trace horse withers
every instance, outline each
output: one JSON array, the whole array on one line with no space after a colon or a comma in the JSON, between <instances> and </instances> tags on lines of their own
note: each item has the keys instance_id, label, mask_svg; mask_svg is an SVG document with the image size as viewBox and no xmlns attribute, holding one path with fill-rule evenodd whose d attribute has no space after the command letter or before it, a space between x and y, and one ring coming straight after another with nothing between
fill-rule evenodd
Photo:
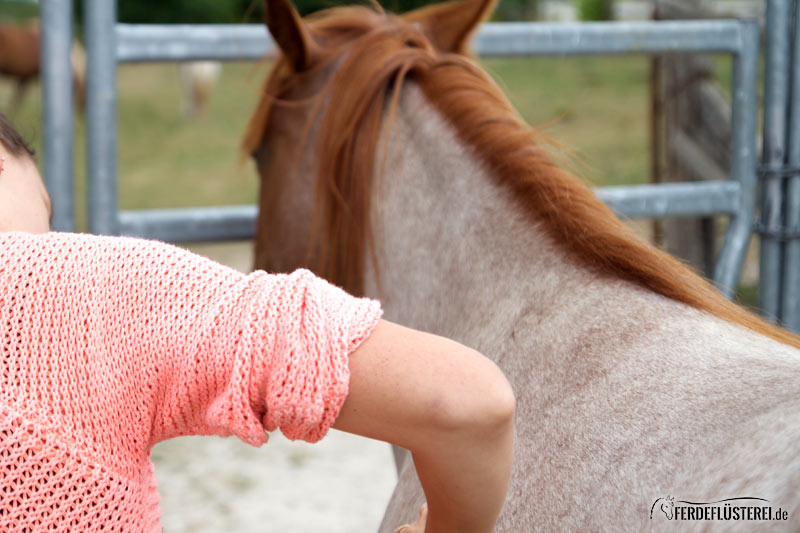
<instances>
[{"instance_id":1,"label":"horse withers","mask_svg":"<svg viewBox=\"0 0 800 533\"><path fill-rule=\"evenodd\" d=\"M624 530L732 527L798 530L800 516L800 340L724 299L711 285L671 257L637 238L581 182L558 166L546 142L523 122L488 75L466 55L469 39L493 6L485 0L444 3L395 16L374 7L337 7L303 22L286 0L266 0L267 24L283 54L269 78L245 139L244 148L254 156L262 179L256 250L257 267L279 272L306 266L352 292L381 298L387 319L454 339L486 354L504 370L517 394L517 438L514 473L497 531L568 530ZM413 520L423 496L411 461L405 460L381 530ZM766 511L743 511L727 521L701 510L715 505L723 519L731 501L746 509L767 508L786 520L769 520ZM655 503L673 502L663 513Z\"/></svg>"}]
</instances>

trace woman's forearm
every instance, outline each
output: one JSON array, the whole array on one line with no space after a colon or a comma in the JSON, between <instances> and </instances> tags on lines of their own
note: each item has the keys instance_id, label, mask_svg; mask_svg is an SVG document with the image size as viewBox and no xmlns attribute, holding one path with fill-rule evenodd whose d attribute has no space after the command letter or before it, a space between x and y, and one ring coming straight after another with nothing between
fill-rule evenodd
<instances>
[{"instance_id":1,"label":"woman's forearm","mask_svg":"<svg viewBox=\"0 0 800 533\"><path fill-rule=\"evenodd\" d=\"M334 427L350 432L400 445L411 451L429 506L427 531L491 531L504 501L510 475L513 452L513 430L514 398L509 384L496 365L475 351L447 339L419 332L382 321L373 333L350 358L350 392Z\"/></svg>"},{"instance_id":2,"label":"woman's forearm","mask_svg":"<svg viewBox=\"0 0 800 533\"><path fill-rule=\"evenodd\" d=\"M417 471L425 492L429 510L426 531L433 532L487 532L491 531L502 508L510 479L513 453L513 416L498 414L495 424L479 424L463 433L455 432L443 437L439 443L432 440L430 448L412 453Z\"/></svg>"}]
</instances>

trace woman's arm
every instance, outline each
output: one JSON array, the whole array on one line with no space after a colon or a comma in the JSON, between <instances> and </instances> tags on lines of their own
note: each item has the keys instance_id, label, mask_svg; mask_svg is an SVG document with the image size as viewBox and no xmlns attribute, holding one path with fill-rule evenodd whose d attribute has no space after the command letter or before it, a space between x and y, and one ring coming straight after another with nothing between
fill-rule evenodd
<instances>
[{"instance_id":1,"label":"woman's arm","mask_svg":"<svg viewBox=\"0 0 800 533\"><path fill-rule=\"evenodd\" d=\"M351 372L349 394L333 427L341 430L397 444L411 451L427 500L429 509L426 531L491 532L503 504L511 473L513 450L513 424L515 401L510 385L495 364L477 352L450 340L381 321L374 331L350 357L349 366Z\"/></svg>"}]
</instances>

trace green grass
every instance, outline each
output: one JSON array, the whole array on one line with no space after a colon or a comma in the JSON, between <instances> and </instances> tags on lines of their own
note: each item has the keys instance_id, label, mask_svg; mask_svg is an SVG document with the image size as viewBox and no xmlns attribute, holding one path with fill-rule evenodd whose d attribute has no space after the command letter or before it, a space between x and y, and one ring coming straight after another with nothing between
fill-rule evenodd
<instances>
[{"instance_id":1,"label":"green grass","mask_svg":"<svg viewBox=\"0 0 800 533\"><path fill-rule=\"evenodd\" d=\"M649 60L643 57L580 57L574 58L497 59L486 61L484 66L498 81L516 108L528 122L542 130L550 137L562 143L570 154L579 162L578 171L592 183L607 185L642 183L647 181L648 156Z\"/></svg>"},{"instance_id":2,"label":"green grass","mask_svg":"<svg viewBox=\"0 0 800 533\"><path fill-rule=\"evenodd\" d=\"M255 105L266 70L266 66L249 63L231 63L225 65L222 76L205 114L196 118L188 118L181 115L178 71L174 64L123 65L118 69L118 148L119 204L122 209L200 206L254 203L258 184L250 160L240 157L239 142L250 114ZM13 119L20 130L34 145L42 163L40 89L35 85L26 95L22 107ZM76 207L78 228L85 229L85 129L82 115L75 118L75 149ZM0 109L5 109L11 94L11 85L0 79Z\"/></svg>"},{"instance_id":3,"label":"green grass","mask_svg":"<svg viewBox=\"0 0 800 533\"><path fill-rule=\"evenodd\" d=\"M749 284L745 285L744 284L739 286L736 296L736 301L741 305L749 309L754 312L758 313L758 286Z\"/></svg>"},{"instance_id":4,"label":"green grass","mask_svg":"<svg viewBox=\"0 0 800 533\"><path fill-rule=\"evenodd\" d=\"M257 186L255 174L249 161L240 157L239 143L249 116L255 106L265 69L251 64L226 64L223 76L215 90L209 108L204 115L194 118L184 117L180 111L180 97L177 70L174 65L125 66L119 70L119 148L120 204L123 208L180 207L198 205L237 204L254 202Z\"/></svg>"}]
</instances>

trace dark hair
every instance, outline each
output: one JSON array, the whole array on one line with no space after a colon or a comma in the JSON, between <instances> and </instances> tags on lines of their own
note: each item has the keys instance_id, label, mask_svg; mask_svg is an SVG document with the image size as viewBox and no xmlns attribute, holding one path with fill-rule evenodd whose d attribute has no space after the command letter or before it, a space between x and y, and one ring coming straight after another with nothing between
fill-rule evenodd
<instances>
[{"instance_id":1,"label":"dark hair","mask_svg":"<svg viewBox=\"0 0 800 533\"><path fill-rule=\"evenodd\" d=\"M8 118L0 111L0 144L14 156L27 155L31 157L35 156L35 152L31 147L13 126Z\"/></svg>"}]
</instances>

